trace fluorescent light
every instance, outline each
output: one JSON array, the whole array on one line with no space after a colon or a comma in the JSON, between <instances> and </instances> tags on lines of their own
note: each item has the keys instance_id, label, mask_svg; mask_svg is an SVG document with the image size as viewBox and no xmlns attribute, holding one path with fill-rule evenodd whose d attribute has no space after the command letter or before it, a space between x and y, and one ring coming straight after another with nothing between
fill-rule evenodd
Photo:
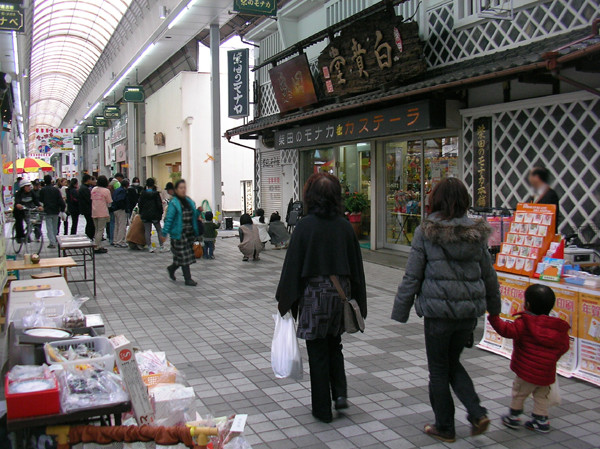
<instances>
[{"instance_id":1,"label":"fluorescent light","mask_svg":"<svg viewBox=\"0 0 600 449\"><path fill-rule=\"evenodd\" d=\"M79 125L81 125L86 121L82 120L77 124Z\"/></svg>"},{"instance_id":2,"label":"fluorescent light","mask_svg":"<svg viewBox=\"0 0 600 449\"><path fill-rule=\"evenodd\" d=\"M87 119L94 111L100 104L98 101L88 112L84 117L84 119Z\"/></svg>"},{"instance_id":3,"label":"fluorescent light","mask_svg":"<svg viewBox=\"0 0 600 449\"><path fill-rule=\"evenodd\" d=\"M155 45L156 44L152 43L142 53L131 65L127 70L104 94L103 98L107 98L117 87L121 82L125 80L131 72L141 61L145 57L151 52Z\"/></svg>"},{"instance_id":4,"label":"fluorescent light","mask_svg":"<svg viewBox=\"0 0 600 449\"><path fill-rule=\"evenodd\" d=\"M13 44L15 72L17 76L18 77L20 73L19 62L18 46L17 37L17 33L14 31L12 31L12 40Z\"/></svg>"},{"instance_id":5,"label":"fluorescent light","mask_svg":"<svg viewBox=\"0 0 600 449\"><path fill-rule=\"evenodd\" d=\"M192 7L196 0L191 0L177 15L169 24L168 27L169 30L173 28Z\"/></svg>"}]
</instances>

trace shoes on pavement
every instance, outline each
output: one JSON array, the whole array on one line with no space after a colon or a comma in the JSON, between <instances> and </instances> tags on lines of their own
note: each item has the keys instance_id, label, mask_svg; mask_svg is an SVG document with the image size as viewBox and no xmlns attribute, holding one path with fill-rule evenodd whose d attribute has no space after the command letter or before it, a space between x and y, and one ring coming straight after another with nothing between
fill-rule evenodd
<instances>
[{"instance_id":1,"label":"shoes on pavement","mask_svg":"<svg viewBox=\"0 0 600 449\"><path fill-rule=\"evenodd\" d=\"M525 423L525 427L530 430L540 433L550 433L550 425L549 420L547 416L541 416L533 414L533 419Z\"/></svg>"},{"instance_id":2,"label":"shoes on pavement","mask_svg":"<svg viewBox=\"0 0 600 449\"><path fill-rule=\"evenodd\" d=\"M333 421L333 417L331 413L331 411L329 415L324 415L313 411L312 414L316 419L324 423L330 423Z\"/></svg>"},{"instance_id":3,"label":"shoes on pavement","mask_svg":"<svg viewBox=\"0 0 600 449\"><path fill-rule=\"evenodd\" d=\"M192 279L186 279L185 281L185 285L188 286L197 286L197 282Z\"/></svg>"},{"instance_id":4,"label":"shoes on pavement","mask_svg":"<svg viewBox=\"0 0 600 449\"><path fill-rule=\"evenodd\" d=\"M94 253L99 254L107 253L109 251L105 248L96 248L98 249L94 249Z\"/></svg>"},{"instance_id":5,"label":"shoes on pavement","mask_svg":"<svg viewBox=\"0 0 600 449\"><path fill-rule=\"evenodd\" d=\"M519 416L520 415L515 415L511 413L512 414L503 415L501 419L502 419L502 423L507 427L516 430L518 429L522 426L522 422Z\"/></svg>"},{"instance_id":6,"label":"shoes on pavement","mask_svg":"<svg viewBox=\"0 0 600 449\"><path fill-rule=\"evenodd\" d=\"M340 410L347 409L349 406L347 400L347 398L343 396L339 396L335 401L335 408L336 410Z\"/></svg>"},{"instance_id":7,"label":"shoes on pavement","mask_svg":"<svg viewBox=\"0 0 600 449\"><path fill-rule=\"evenodd\" d=\"M467 418L471 424L471 436L475 436L480 435L484 433L488 430L490 423L490 419L485 415L477 419L472 419L469 417Z\"/></svg>"},{"instance_id":8,"label":"shoes on pavement","mask_svg":"<svg viewBox=\"0 0 600 449\"><path fill-rule=\"evenodd\" d=\"M52 244L50 244L46 247L50 249L56 248L56 245Z\"/></svg>"},{"instance_id":9,"label":"shoes on pavement","mask_svg":"<svg viewBox=\"0 0 600 449\"><path fill-rule=\"evenodd\" d=\"M424 433L440 441L448 443L452 443L456 441L455 433L445 432L439 431L434 425L428 424L424 428Z\"/></svg>"}]
</instances>

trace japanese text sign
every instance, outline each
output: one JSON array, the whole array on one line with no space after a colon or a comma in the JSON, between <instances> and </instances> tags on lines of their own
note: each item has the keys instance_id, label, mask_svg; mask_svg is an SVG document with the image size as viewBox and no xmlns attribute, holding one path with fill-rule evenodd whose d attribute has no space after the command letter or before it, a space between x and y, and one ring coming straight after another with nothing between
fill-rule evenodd
<instances>
[{"instance_id":1,"label":"japanese text sign","mask_svg":"<svg viewBox=\"0 0 600 449\"><path fill-rule=\"evenodd\" d=\"M103 114L106 119L117 119L121 117L121 114L120 107L116 105L108 105L104 107L104 112Z\"/></svg>"},{"instance_id":2,"label":"japanese text sign","mask_svg":"<svg viewBox=\"0 0 600 449\"><path fill-rule=\"evenodd\" d=\"M93 118L93 125L97 127L108 127L108 121L104 116L98 115Z\"/></svg>"},{"instance_id":3,"label":"japanese text sign","mask_svg":"<svg viewBox=\"0 0 600 449\"><path fill-rule=\"evenodd\" d=\"M0 2L0 30L7 30L20 32L24 30L24 18L23 9L20 3Z\"/></svg>"},{"instance_id":4,"label":"japanese text sign","mask_svg":"<svg viewBox=\"0 0 600 449\"><path fill-rule=\"evenodd\" d=\"M234 0L234 11L244 14L256 15L275 16L277 13L277 0Z\"/></svg>"},{"instance_id":5,"label":"japanese text sign","mask_svg":"<svg viewBox=\"0 0 600 449\"><path fill-rule=\"evenodd\" d=\"M228 68L228 116L231 118L240 118L249 116L249 49L232 50L227 52Z\"/></svg>"},{"instance_id":6,"label":"japanese text sign","mask_svg":"<svg viewBox=\"0 0 600 449\"><path fill-rule=\"evenodd\" d=\"M275 96L278 105L281 113L283 113L310 105L318 102L306 54L302 54L269 70L269 73Z\"/></svg>"},{"instance_id":7,"label":"japanese text sign","mask_svg":"<svg viewBox=\"0 0 600 449\"><path fill-rule=\"evenodd\" d=\"M432 100L427 100L419 102L395 106L385 109L330 120L296 128L275 132L275 149L293 149L345 142L356 140L364 140L416 131L440 128L445 127L445 104Z\"/></svg>"},{"instance_id":8,"label":"japanese text sign","mask_svg":"<svg viewBox=\"0 0 600 449\"><path fill-rule=\"evenodd\" d=\"M37 128L35 135L35 145L37 153L52 153L56 151L69 151L73 150L73 129L55 129Z\"/></svg>"},{"instance_id":9,"label":"japanese text sign","mask_svg":"<svg viewBox=\"0 0 600 449\"><path fill-rule=\"evenodd\" d=\"M404 22L402 18L386 12L382 12L358 20L351 26L346 27L328 44L318 57L319 79L326 96L338 96L348 94L355 94L388 86L398 85L406 80L413 79L427 71L423 55L423 44L419 37L419 30L417 22Z\"/></svg>"},{"instance_id":10,"label":"japanese text sign","mask_svg":"<svg viewBox=\"0 0 600 449\"><path fill-rule=\"evenodd\" d=\"M481 117L474 120L473 125L473 143L474 147L473 166L473 170L474 176L473 181L473 195L474 207L488 208L492 206L491 189L491 124L492 122L491 117Z\"/></svg>"}]
</instances>

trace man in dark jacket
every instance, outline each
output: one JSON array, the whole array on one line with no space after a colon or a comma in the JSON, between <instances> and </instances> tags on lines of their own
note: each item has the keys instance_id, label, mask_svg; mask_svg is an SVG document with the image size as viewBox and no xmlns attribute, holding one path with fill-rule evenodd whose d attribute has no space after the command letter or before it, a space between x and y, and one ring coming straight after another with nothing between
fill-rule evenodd
<instances>
[{"instance_id":1,"label":"man in dark jacket","mask_svg":"<svg viewBox=\"0 0 600 449\"><path fill-rule=\"evenodd\" d=\"M140 186L140 181L138 177L134 177L131 184L127 190L127 194L129 206L128 215L130 217L133 209L134 209L138 202L140 194L143 190L142 186Z\"/></svg>"},{"instance_id":2,"label":"man in dark jacket","mask_svg":"<svg viewBox=\"0 0 600 449\"><path fill-rule=\"evenodd\" d=\"M27 180L21 180L19 189L16 193L14 199L15 204L13 212L15 220L16 237L17 241L21 242L24 236L23 222L25 217L25 211L38 208L42 209L40 204L32 190L32 183ZM39 236L36 231L36 238L39 238Z\"/></svg>"},{"instance_id":3,"label":"man in dark jacket","mask_svg":"<svg viewBox=\"0 0 600 449\"><path fill-rule=\"evenodd\" d=\"M528 178L528 182L535 192L530 202L539 204L556 205L556 210L555 233L558 233L558 229L560 214L559 197L556 191L550 187L549 183L550 181L550 171L544 167L534 167L530 172Z\"/></svg>"},{"instance_id":4,"label":"man in dark jacket","mask_svg":"<svg viewBox=\"0 0 600 449\"><path fill-rule=\"evenodd\" d=\"M160 250L163 251L162 231L160 221L162 217L163 211L162 207L163 205L160 194L157 192L155 182L153 178L148 178L146 182L146 188L141 194L138 203L139 212L141 219L144 224L146 244L149 252L154 252L151 241L151 233L152 227L154 224L159 240Z\"/></svg>"},{"instance_id":5,"label":"man in dark jacket","mask_svg":"<svg viewBox=\"0 0 600 449\"><path fill-rule=\"evenodd\" d=\"M66 206L59 189L54 186L50 174L43 177L45 185L40 192L40 202L44 205L46 229L49 241L48 248L56 248L59 217L58 214L65 211Z\"/></svg>"},{"instance_id":6,"label":"man in dark jacket","mask_svg":"<svg viewBox=\"0 0 600 449\"><path fill-rule=\"evenodd\" d=\"M91 239L93 239L95 234L95 227L91 213L92 209L91 198L91 190L95 184L95 178L88 174L83 174L81 185L78 192L79 206L79 213L84 216L86 220L85 234Z\"/></svg>"}]
</instances>

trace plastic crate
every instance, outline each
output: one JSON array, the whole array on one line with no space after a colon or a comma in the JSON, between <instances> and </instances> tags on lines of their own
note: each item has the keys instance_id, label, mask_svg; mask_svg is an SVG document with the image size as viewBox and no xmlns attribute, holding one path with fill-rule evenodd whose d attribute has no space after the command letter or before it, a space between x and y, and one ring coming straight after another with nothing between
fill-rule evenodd
<instances>
[{"instance_id":1,"label":"plastic crate","mask_svg":"<svg viewBox=\"0 0 600 449\"><path fill-rule=\"evenodd\" d=\"M9 321L14 322L16 328L23 328L25 327L22 322L23 318L34 313L35 309L34 306L10 308L10 314ZM52 319L57 327L62 327L62 320L64 313L64 304L44 304L44 316Z\"/></svg>"},{"instance_id":2,"label":"plastic crate","mask_svg":"<svg viewBox=\"0 0 600 449\"><path fill-rule=\"evenodd\" d=\"M75 348L81 345L85 345L89 349L102 355L98 358L59 362L54 361L49 357L46 346L44 349L46 361L49 364L61 365L64 367L75 367L81 365L93 365L102 369L112 371L114 367L114 350L108 338L104 337L83 337L85 338L74 339L48 343L48 345L60 351L64 351L71 347Z\"/></svg>"}]
</instances>

